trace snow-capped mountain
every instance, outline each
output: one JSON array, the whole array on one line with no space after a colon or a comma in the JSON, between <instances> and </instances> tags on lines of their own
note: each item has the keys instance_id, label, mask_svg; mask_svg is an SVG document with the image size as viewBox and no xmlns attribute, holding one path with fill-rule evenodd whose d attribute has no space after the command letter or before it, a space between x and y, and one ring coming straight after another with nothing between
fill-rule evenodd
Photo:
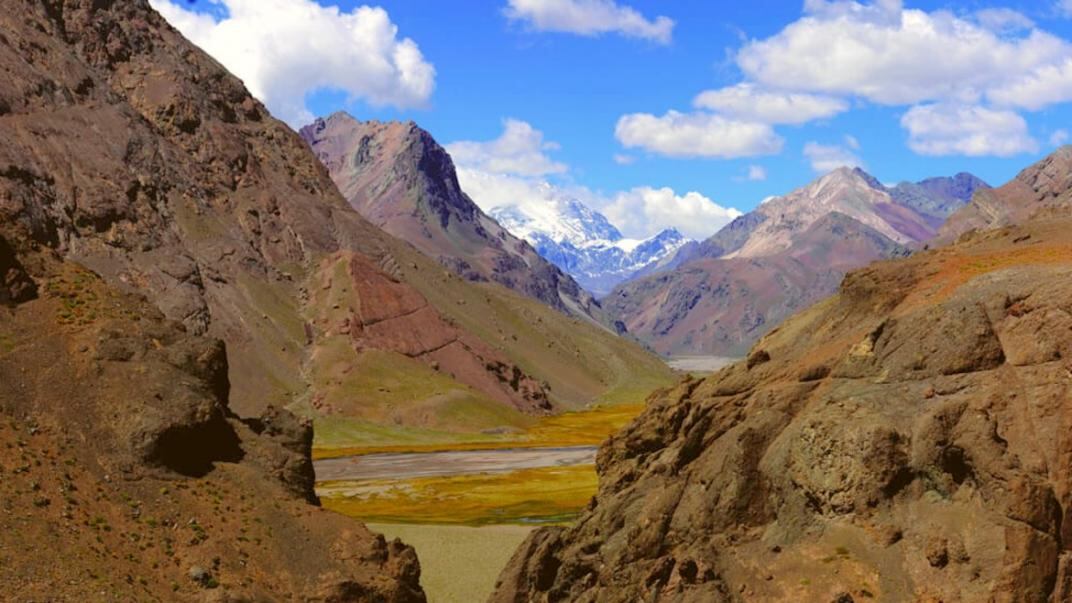
<instances>
[{"instance_id":1,"label":"snow-capped mountain","mask_svg":"<svg viewBox=\"0 0 1072 603\"><path fill-rule=\"evenodd\" d=\"M488 213L512 234L528 241L540 255L572 276L583 286L597 295L606 294L618 284L647 269L669 260L684 245L692 241L675 229L667 229L648 239L628 239L604 216L574 198L549 198L545 203L498 207Z\"/></svg>"}]
</instances>

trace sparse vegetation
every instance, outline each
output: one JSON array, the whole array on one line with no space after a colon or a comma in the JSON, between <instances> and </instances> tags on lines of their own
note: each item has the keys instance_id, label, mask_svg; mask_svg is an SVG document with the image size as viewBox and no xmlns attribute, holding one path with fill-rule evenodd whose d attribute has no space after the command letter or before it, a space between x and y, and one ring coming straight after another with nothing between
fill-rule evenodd
<instances>
[{"instance_id":1,"label":"sparse vegetation","mask_svg":"<svg viewBox=\"0 0 1072 603\"><path fill-rule=\"evenodd\" d=\"M551 467L502 473L438 477L407 480L373 480L358 482L326 482L319 485L318 491L326 508L369 522L468 525L480 525L514 523L564 523L574 519L595 493L598 483L593 466L574 466L570 467Z\"/></svg>"}]
</instances>

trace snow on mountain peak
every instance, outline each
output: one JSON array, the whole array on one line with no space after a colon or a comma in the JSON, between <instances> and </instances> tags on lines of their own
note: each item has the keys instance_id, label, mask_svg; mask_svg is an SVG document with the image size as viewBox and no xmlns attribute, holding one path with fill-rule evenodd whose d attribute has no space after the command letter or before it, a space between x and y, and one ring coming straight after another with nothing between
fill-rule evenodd
<instances>
[{"instance_id":1,"label":"snow on mountain peak","mask_svg":"<svg viewBox=\"0 0 1072 603\"><path fill-rule=\"evenodd\" d=\"M546 196L546 202L493 208L489 214L511 233L528 241L542 256L573 276L578 282L596 294L606 294L616 285L652 264L668 259L682 246L691 241L675 229L669 228L647 239L628 239L603 215L576 199L551 193Z\"/></svg>"}]
</instances>

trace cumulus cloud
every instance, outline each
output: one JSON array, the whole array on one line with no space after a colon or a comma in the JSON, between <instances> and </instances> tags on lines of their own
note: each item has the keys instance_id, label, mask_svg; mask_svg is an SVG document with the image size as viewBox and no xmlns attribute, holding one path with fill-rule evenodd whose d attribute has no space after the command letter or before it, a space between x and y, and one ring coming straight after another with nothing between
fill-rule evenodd
<instances>
[{"instance_id":1,"label":"cumulus cloud","mask_svg":"<svg viewBox=\"0 0 1072 603\"><path fill-rule=\"evenodd\" d=\"M680 195L670 188L639 187L628 191L620 192L597 208L626 235L637 238L648 238L667 228L675 228L691 239L703 239L712 235L742 213L738 210L724 207L698 192L690 192Z\"/></svg>"},{"instance_id":2,"label":"cumulus cloud","mask_svg":"<svg viewBox=\"0 0 1072 603\"><path fill-rule=\"evenodd\" d=\"M1035 28L1035 22L1021 12L1007 8L989 8L977 11L974 15L979 24L986 28L999 33L1010 33Z\"/></svg>"},{"instance_id":3,"label":"cumulus cloud","mask_svg":"<svg viewBox=\"0 0 1072 603\"><path fill-rule=\"evenodd\" d=\"M676 228L688 236L707 237L741 213L736 210L723 207L699 193L691 192L681 195L669 188L639 187L630 190L606 194L556 178L568 172L568 166L548 158L546 151L557 149L558 144L546 142L542 133L527 123L509 118L504 123L504 133L495 140L484 142L464 141L445 145L455 162L461 187L485 211L500 207L519 207L534 215L545 213L540 209L555 199L566 197L576 199L605 214L628 238L647 238L668 227Z\"/></svg>"},{"instance_id":4,"label":"cumulus cloud","mask_svg":"<svg viewBox=\"0 0 1072 603\"><path fill-rule=\"evenodd\" d=\"M750 165L747 172L746 179L753 182L764 181L768 178L767 170L763 167L759 165Z\"/></svg>"},{"instance_id":5,"label":"cumulus cloud","mask_svg":"<svg viewBox=\"0 0 1072 603\"><path fill-rule=\"evenodd\" d=\"M613 160L619 165L630 165L636 162L636 157L626 154L613 154Z\"/></svg>"},{"instance_id":6,"label":"cumulus cloud","mask_svg":"<svg viewBox=\"0 0 1072 603\"><path fill-rule=\"evenodd\" d=\"M628 148L641 148L657 154L673 157L735 158L774 154L781 151L784 141L768 124L731 119L716 114L700 113L685 114L675 111L671 111L662 116L640 113L622 116L617 123L615 134L619 142Z\"/></svg>"},{"instance_id":7,"label":"cumulus cloud","mask_svg":"<svg viewBox=\"0 0 1072 603\"><path fill-rule=\"evenodd\" d=\"M1072 56L1059 63L1041 65L1018 78L996 87L988 93L989 99L999 105L1013 106L1031 110L1039 110L1051 105L1072 100Z\"/></svg>"},{"instance_id":8,"label":"cumulus cloud","mask_svg":"<svg viewBox=\"0 0 1072 603\"><path fill-rule=\"evenodd\" d=\"M848 110L849 104L844 100L822 95L763 91L748 82L729 87L702 92L694 100L694 107L710 110L731 118L769 124L801 124L817 119L827 118Z\"/></svg>"},{"instance_id":9,"label":"cumulus cloud","mask_svg":"<svg viewBox=\"0 0 1072 603\"><path fill-rule=\"evenodd\" d=\"M504 11L509 19L525 23L534 30L570 33L588 36L594 36L607 33L617 33L624 36L646 39L662 44L670 44L675 21L663 15L650 20L631 7L621 5L611 0L508 0L508 4Z\"/></svg>"},{"instance_id":10,"label":"cumulus cloud","mask_svg":"<svg viewBox=\"0 0 1072 603\"><path fill-rule=\"evenodd\" d=\"M1039 145L1029 132L1027 124L1023 117L1012 111L990 109L978 106L955 104L932 104L913 107L901 118L901 124L909 133L908 145L914 151L923 155L1010 156L1022 153L1037 152Z\"/></svg>"},{"instance_id":11,"label":"cumulus cloud","mask_svg":"<svg viewBox=\"0 0 1072 603\"><path fill-rule=\"evenodd\" d=\"M808 142L803 149L804 156L810 162L812 169L818 173L826 173L841 167L865 167L864 163L851 149L838 145L825 145L814 142Z\"/></svg>"},{"instance_id":12,"label":"cumulus cloud","mask_svg":"<svg viewBox=\"0 0 1072 603\"><path fill-rule=\"evenodd\" d=\"M994 14L989 17L991 25L943 11L905 10L897 0L865 5L854 2L807 1L807 14L770 38L748 42L737 55L737 63L749 80L765 86L815 93L859 96L880 104L893 105L914 104L931 101L952 101L975 103L993 91L1013 85L1026 74L1042 72L1053 77L1045 68L1064 64L1072 54L1072 44L1036 28L1015 36L993 30ZM1003 101L1019 104L1027 99L1014 99L1010 92ZM1008 23L1010 14L1002 15Z\"/></svg>"},{"instance_id":13,"label":"cumulus cloud","mask_svg":"<svg viewBox=\"0 0 1072 603\"><path fill-rule=\"evenodd\" d=\"M408 38L399 38L397 28L383 8L364 6L345 12L334 6L322 6L313 0L217 0L227 13L223 18L195 12L172 0L150 0L151 5L182 33L243 80L252 94L264 102L272 112L295 127L311 121L312 117L305 104L306 95L319 90L336 90L378 106L390 105L402 108L421 107L428 101L435 87L435 67L425 59L416 43Z\"/></svg>"},{"instance_id":14,"label":"cumulus cloud","mask_svg":"<svg viewBox=\"0 0 1072 603\"><path fill-rule=\"evenodd\" d=\"M485 142L469 141L460 141L447 145L447 150L458 165L484 172L525 176L538 176L563 173L568 169L566 165L552 160L545 152L559 149L558 143L545 141L543 133L526 122L515 119L505 119L504 124L504 131L497 139Z\"/></svg>"},{"instance_id":15,"label":"cumulus cloud","mask_svg":"<svg viewBox=\"0 0 1072 603\"><path fill-rule=\"evenodd\" d=\"M1069 132L1064 129L1058 129L1051 134L1049 140L1051 145L1056 147L1061 146L1067 143L1069 139Z\"/></svg>"}]
</instances>

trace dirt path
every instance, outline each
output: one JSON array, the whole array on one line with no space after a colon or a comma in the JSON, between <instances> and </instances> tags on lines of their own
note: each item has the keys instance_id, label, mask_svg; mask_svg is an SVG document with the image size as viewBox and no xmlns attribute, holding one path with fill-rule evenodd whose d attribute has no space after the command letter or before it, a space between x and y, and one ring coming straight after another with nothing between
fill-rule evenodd
<instances>
[{"instance_id":1,"label":"dirt path","mask_svg":"<svg viewBox=\"0 0 1072 603\"><path fill-rule=\"evenodd\" d=\"M317 481L384 479L405 479L438 476L504 472L555 466L589 465L594 463L597 446L580 446L562 448L509 449L421 453L375 454L319 460L314 462Z\"/></svg>"}]
</instances>

